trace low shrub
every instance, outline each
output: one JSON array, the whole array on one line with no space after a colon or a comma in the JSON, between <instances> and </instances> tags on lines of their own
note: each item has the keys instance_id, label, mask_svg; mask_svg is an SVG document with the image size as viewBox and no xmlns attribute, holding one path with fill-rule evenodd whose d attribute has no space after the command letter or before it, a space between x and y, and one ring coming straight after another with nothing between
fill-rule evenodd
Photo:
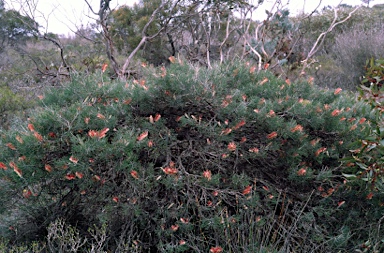
<instances>
[{"instance_id":1,"label":"low shrub","mask_svg":"<svg viewBox=\"0 0 384 253\"><path fill-rule=\"evenodd\" d=\"M339 159L348 155L353 143L369 125L361 120L367 107L340 90L325 90L304 82L296 83L284 82L267 72L255 73L255 67L240 63L216 66L212 69L197 68L180 62L154 72L148 72L145 79L126 82L109 81L99 73L88 76L78 76L65 86L47 93L36 111L20 130L2 132L0 141L1 193L3 220L0 230L2 236L14 244L31 241L45 242L52 231L52 224L71 234L79 242L77 252L87 252L96 247L92 229L105 229L103 243L97 251L163 252L324 252L354 249L369 237L370 229L356 224L357 217L365 224L372 224L378 221L382 207L372 204L372 210L367 210L365 195L357 196L345 186ZM51 244L46 245L66 246L62 243Z\"/></svg>"}]
</instances>

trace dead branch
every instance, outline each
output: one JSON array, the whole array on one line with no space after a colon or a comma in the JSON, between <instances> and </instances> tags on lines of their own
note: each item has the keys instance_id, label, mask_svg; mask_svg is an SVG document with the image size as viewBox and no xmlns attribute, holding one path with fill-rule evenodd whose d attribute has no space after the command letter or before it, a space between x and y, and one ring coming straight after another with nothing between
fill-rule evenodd
<instances>
[{"instance_id":1,"label":"dead branch","mask_svg":"<svg viewBox=\"0 0 384 253\"><path fill-rule=\"evenodd\" d=\"M337 22L336 22L338 18L338 12L337 8L334 8L334 18L331 24L328 29L320 34L308 54L306 58L302 61L303 65L301 72L301 74L305 74L305 70L309 65L308 61L312 58L312 56L316 54L320 48L320 46L323 42L326 36L337 26L345 22L351 18L351 16L362 6L358 6L350 12L347 17Z\"/></svg>"},{"instance_id":2,"label":"dead branch","mask_svg":"<svg viewBox=\"0 0 384 253\"><path fill-rule=\"evenodd\" d=\"M142 34L142 38L137 47L133 50L125 61L123 66L120 72L119 71L119 76L121 79L125 79L125 74L133 58L140 48L148 41L155 38L156 37L165 29L165 25L160 28L156 33L150 36L146 35L148 28L152 23L156 17L157 13L163 9L167 3L167 1L165 1L157 8L156 8L145 25L141 33ZM172 10L176 7L180 0L177 0L172 8ZM171 20L169 19L168 19L167 23Z\"/></svg>"}]
</instances>

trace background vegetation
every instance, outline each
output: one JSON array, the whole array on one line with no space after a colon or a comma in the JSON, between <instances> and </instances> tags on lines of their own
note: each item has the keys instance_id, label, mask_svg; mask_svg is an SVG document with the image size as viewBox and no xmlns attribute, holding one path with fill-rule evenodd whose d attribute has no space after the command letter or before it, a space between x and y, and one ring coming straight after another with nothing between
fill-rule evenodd
<instances>
[{"instance_id":1,"label":"background vegetation","mask_svg":"<svg viewBox=\"0 0 384 253\"><path fill-rule=\"evenodd\" d=\"M355 8L341 5L338 10L326 8L315 13L290 16L286 6L277 5L262 23L249 18L263 1L256 6L244 1L143 1L132 7L124 6L111 11L106 0L99 10L92 10L98 18L98 25L80 28L72 38L42 33L34 19L0 5L1 29L0 71L3 77L0 86L1 137L0 142L0 248L2 252L348 252L380 252L384 250L382 223L383 217L383 110L383 44L380 39L383 13L381 6Z\"/></svg>"}]
</instances>

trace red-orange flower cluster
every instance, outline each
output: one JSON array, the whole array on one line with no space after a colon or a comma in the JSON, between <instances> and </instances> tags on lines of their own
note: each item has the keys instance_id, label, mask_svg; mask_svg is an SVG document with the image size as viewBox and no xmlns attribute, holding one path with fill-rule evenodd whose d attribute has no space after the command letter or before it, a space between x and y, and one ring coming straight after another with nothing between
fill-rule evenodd
<instances>
[{"instance_id":1,"label":"red-orange flower cluster","mask_svg":"<svg viewBox=\"0 0 384 253\"><path fill-rule=\"evenodd\" d=\"M319 148L315 153L316 158L318 155L319 157L319 155L327 150L327 148L323 147Z\"/></svg>"},{"instance_id":2,"label":"red-orange flower cluster","mask_svg":"<svg viewBox=\"0 0 384 253\"><path fill-rule=\"evenodd\" d=\"M249 186L248 186L244 189L242 193L244 194L242 195L246 195L251 193L252 187L250 184Z\"/></svg>"},{"instance_id":3,"label":"red-orange flower cluster","mask_svg":"<svg viewBox=\"0 0 384 253\"><path fill-rule=\"evenodd\" d=\"M4 163L0 162L0 168L4 170L7 170L7 167Z\"/></svg>"},{"instance_id":4,"label":"red-orange flower cluster","mask_svg":"<svg viewBox=\"0 0 384 253\"><path fill-rule=\"evenodd\" d=\"M219 253L223 252L223 248L219 246L215 246L217 247L212 247L210 250L211 253Z\"/></svg>"},{"instance_id":5,"label":"red-orange flower cluster","mask_svg":"<svg viewBox=\"0 0 384 253\"><path fill-rule=\"evenodd\" d=\"M302 126L298 124L299 125L297 125L289 130L293 133L297 131L302 132L303 131L303 127Z\"/></svg>"},{"instance_id":6,"label":"red-orange flower cluster","mask_svg":"<svg viewBox=\"0 0 384 253\"><path fill-rule=\"evenodd\" d=\"M179 171L175 168L170 167L166 167L162 169L165 174L172 175L176 175L178 172Z\"/></svg>"},{"instance_id":7,"label":"red-orange flower cluster","mask_svg":"<svg viewBox=\"0 0 384 253\"><path fill-rule=\"evenodd\" d=\"M105 137L107 132L109 131L109 128L103 128L102 130L98 131L94 130L90 130L88 133L88 135L92 138L96 138L101 139Z\"/></svg>"},{"instance_id":8,"label":"red-orange flower cluster","mask_svg":"<svg viewBox=\"0 0 384 253\"><path fill-rule=\"evenodd\" d=\"M142 133L137 137L137 141L140 141L144 139L148 136L148 131L146 131Z\"/></svg>"},{"instance_id":9,"label":"red-orange flower cluster","mask_svg":"<svg viewBox=\"0 0 384 253\"><path fill-rule=\"evenodd\" d=\"M130 173L133 178L138 179L139 177L138 172L134 170L133 169Z\"/></svg>"},{"instance_id":10,"label":"red-orange flower cluster","mask_svg":"<svg viewBox=\"0 0 384 253\"><path fill-rule=\"evenodd\" d=\"M235 151L237 147L235 143L236 142L230 142L227 147L228 150L231 151Z\"/></svg>"},{"instance_id":11,"label":"red-orange flower cluster","mask_svg":"<svg viewBox=\"0 0 384 253\"><path fill-rule=\"evenodd\" d=\"M20 177L22 178L22 172L14 162L10 162L9 165L12 169L13 167L14 172Z\"/></svg>"},{"instance_id":12,"label":"red-orange flower cluster","mask_svg":"<svg viewBox=\"0 0 384 253\"><path fill-rule=\"evenodd\" d=\"M272 139L276 138L278 134L277 135L277 131L276 133L275 131L267 135L267 139Z\"/></svg>"},{"instance_id":13,"label":"red-orange flower cluster","mask_svg":"<svg viewBox=\"0 0 384 253\"><path fill-rule=\"evenodd\" d=\"M203 176L209 181L211 180L212 174L210 170L206 170L203 172Z\"/></svg>"}]
</instances>

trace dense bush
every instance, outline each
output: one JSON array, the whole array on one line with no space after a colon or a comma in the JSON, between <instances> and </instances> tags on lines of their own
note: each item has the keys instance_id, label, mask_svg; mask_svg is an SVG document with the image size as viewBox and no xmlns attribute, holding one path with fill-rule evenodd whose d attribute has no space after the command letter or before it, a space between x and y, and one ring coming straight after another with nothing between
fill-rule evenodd
<instances>
[{"instance_id":1,"label":"dense bush","mask_svg":"<svg viewBox=\"0 0 384 253\"><path fill-rule=\"evenodd\" d=\"M217 66L212 69L201 69L181 63L173 63L169 69L163 68L157 72L148 72L145 79L124 83L108 80L99 73L91 76L77 76L64 87L55 89L45 95L41 105L19 129L2 132L0 142L2 221L0 230L2 237L14 244L31 241L45 242L47 249L59 252L76 248L76 252L100 252L105 249L120 252L247 252L318 252L351 251L358 248L374 234L379 239L383 234L379 227L373 227L381 217L383 211L380 203L367 201L365 193L361 194L350 188L342 174L339 159L348 155L354 141L368 125L360 120L371 116L362 114L367 105L355 101L340 90L324 90L307 83L291 83L277 79L269 72L255 73L255 67L238 63Z\"/></svg>"}]
</instances>

